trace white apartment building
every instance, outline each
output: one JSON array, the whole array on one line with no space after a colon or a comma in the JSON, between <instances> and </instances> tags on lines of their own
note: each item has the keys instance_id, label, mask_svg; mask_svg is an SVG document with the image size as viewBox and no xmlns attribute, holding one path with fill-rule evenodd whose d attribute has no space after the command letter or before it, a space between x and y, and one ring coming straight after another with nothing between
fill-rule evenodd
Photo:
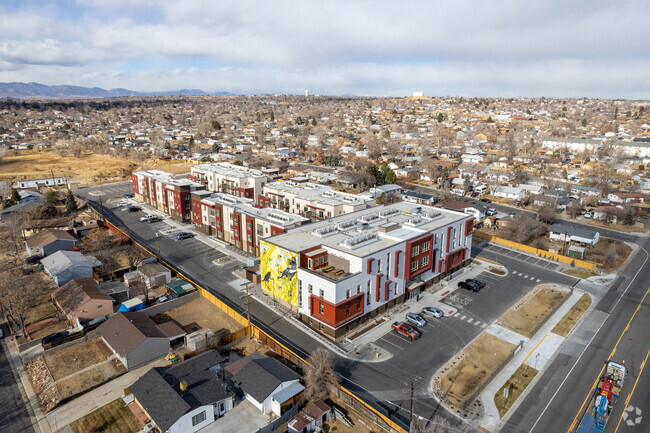
<instances>
[{"instance_id":1,"label":"white apartment building","mask_svg":"<svg viewBox=\"0 0 650 433\"><path fill-rule=\"evenodd\" d=\"M261 193L263 187L269 180L267 176L261 171L240 166L225 162L220 163L200 164L192 167L189 178L204 185L208 191L215 192L220 192L240 197L254 199Z\"/></svg>"}]
</instances>

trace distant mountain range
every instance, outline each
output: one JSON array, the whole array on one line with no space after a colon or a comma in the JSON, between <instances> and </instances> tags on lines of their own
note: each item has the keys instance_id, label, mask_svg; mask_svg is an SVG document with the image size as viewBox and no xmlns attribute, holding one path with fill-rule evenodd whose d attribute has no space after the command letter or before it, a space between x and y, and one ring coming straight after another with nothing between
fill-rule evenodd
<instances>
[{"instance_id":1,"label":"distant mountain range","mask_svg":"<svg viewBox=\"0 0 650 433\"><path fill-rule=\"evenodd\" d=\"M56 85L50 86L34 82L28 83L12 82L10 83L0 83L0 98L33 99L71 99L94 98L103 98L133 96L168 96L181 94L190 96L207 95L234 96L234 94L227 92L214 92L210 93L196 89L184 89L171 91L149 92L138 92L122 88L118 88L107 90L97 87L90 88L86 87L66 85Z\"/></svg>"}]
</instances>

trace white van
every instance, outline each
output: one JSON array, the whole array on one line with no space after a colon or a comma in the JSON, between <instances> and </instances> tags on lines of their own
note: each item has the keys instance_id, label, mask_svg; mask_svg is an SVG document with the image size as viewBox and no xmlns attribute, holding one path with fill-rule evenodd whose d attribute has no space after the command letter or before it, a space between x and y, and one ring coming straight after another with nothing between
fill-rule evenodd
<instances>
[{"instance_id":1,"label":"white van","mask_svg":"<svg viewBox=\"0 0 650 433\"><path fill-rule=\"evenodd\" d=\"M487 189L487 186L485 185L480 185L473 188L473 191L479 194L483 194L486 193Z\"/></svg>"}]
</instances>

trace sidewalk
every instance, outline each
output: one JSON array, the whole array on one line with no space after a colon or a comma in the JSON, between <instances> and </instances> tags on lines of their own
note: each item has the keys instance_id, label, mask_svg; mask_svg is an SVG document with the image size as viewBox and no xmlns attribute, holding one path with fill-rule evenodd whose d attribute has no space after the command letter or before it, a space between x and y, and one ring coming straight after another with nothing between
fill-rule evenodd
<instances>
[{"instance_id":1,"label":"sidewalk","mask_svg":"<svg viewBox=\"0 0 650 433\"><path fill-rule=\"evenodd\" d=\"M494 403L494 396L520 366L524 363L539 371L535 378L512 406L508 413L513 413L520 403L535 385L541 374L554 358L559 348L566 339L550 332L555 326L573 306L586 292L576 289L567 300L540 329L531 339L521 339L526 340L522 349L514 357L491 381L482 392L479 397L483 405L483 412L477 424L488 431L496 431L501 424L507 420L508 414L502 420ZM595 307L598 301L592 298L592 304L582 317L586 317ZM490 330L492 327L485 330Z\"/></svg>"}]
</instances>

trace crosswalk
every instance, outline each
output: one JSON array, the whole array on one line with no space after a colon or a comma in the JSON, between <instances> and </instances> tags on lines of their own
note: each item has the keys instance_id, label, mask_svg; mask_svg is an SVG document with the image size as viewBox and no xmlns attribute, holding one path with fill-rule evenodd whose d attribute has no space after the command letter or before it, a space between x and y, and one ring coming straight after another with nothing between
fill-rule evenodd
<instances>
[{"instance_id":1,"label":"crosswalk","mask_svg":"<svg viewBox=\"0 0 650 433\"><path fill-rule=\"evenodd\" d=\"M534 281L538 283L541 281L540 279L535 277L536 276L530 276L521 272L513 271L511 272L513 276L517 276L521 277L525 279L530 279L528 280Z\"/></svg>"},{"instance_id":2,"label":"crosswalk","mask_svg":"<svg viewBox=\"0 0 650 433\"><path fill-rule=\"evenodd\" d=\"M466 321L467 323L482 328L480 329L485 329L488 325L488 324L481 321L473 318L466 315L462 315L459 311L452 316L453 317L457 318L460 320Z\"/></svg>"}]
</instances>

